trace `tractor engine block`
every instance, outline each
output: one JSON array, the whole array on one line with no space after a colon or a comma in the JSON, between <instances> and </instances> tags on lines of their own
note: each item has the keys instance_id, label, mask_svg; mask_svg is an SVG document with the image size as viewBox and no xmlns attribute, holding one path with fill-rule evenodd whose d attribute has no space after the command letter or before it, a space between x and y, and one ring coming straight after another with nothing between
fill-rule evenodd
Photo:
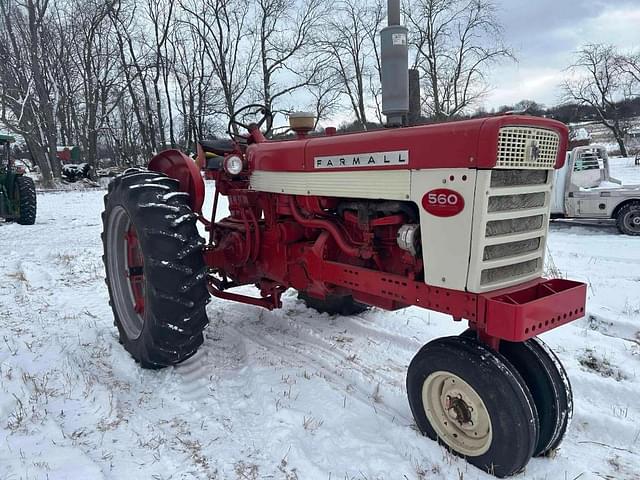
<instances>
[{"instance_id":1,"label":"tractor engine block","mask_svg":"<svg viewBox=\"0 0 640 480\"><path fill-rule=\"evenodd\" d=\"M210 226L211 244L205 251L210 266L214 264L221 290L231 288L235 285L254 284L260 287L264 284L290 285L297 289L319 297L351 293L339 287L331 286L313 279L311 264L316 258L403 276L415 280L421 280L423 275L423 263L421 258L417 208L410 202L347 200L325 197L301 197L255 192L245 189L228 190L230 216ZM401 308L399 304L382 301L384 308ZM381 304L381 299L367 298L370 303ZM408 229L412 231L411 237L401 234Z\"/></svg>"}]
</instances>

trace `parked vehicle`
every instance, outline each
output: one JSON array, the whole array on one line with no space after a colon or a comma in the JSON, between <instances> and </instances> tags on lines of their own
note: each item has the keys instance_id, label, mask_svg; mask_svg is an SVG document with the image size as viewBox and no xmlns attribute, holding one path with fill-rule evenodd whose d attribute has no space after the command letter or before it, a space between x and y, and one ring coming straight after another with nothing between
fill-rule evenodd
<instances>
[{"instance_id":1,"label":"parked vehicle","mask_svg":"<svg viewBox=\"0 0 640 480\"><path fill-rule=\"evenodd\" d=\"M35 185L33 179L25 175L25 168L20 165L15 165L11 156L10 144L14 142L14 137L4 135L0 135L0 217L4 218L8 221L15 221L20 224L25 225L31 225L35 223L37 205Z\"/></svg>"},{"instance_id":2,"label":"parked vehicle","mask_svg":"<svg viewBox=\"0 0 640 480\"><path fill-rule=\"evenodd\" d=\"M567 159L563 167L555 172L555 189L552 198L551 215L558 218L601 219L613 219L621 233L629 235L640 235L640 185L623 185L621 181L610 176L610 161L605 147L598 145L590 145L577 147L567 154Z\"/></svg>"},{"instance_id":3,"label":"parked vehicle","mask_svg":"<svg viewBox=\"0 0 640 480\"><path fill-rule=\"evenodd\" d=\"M62 178L68 182L73 183L83 179L93 180L95 176L93 168L87 163L80 163L78 164L64 164L61 168Z\"/></svg>"}]
</instances>

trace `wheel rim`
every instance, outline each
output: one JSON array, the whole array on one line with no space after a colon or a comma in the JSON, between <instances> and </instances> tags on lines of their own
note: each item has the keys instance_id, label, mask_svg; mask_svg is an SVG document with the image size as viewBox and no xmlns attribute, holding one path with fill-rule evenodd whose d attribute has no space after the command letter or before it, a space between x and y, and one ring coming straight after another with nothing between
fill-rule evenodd
<instances>
[{"instance_id":1,"label":"wheel rim","mask_svg":"<svg viewBox=\"0 0 640 480\"><path fill-rule=\"evenodd\" d=\"M107 234L107 254L109 283L112 290L112 300L120 321L129 339L137 339L141 334L144 322L145 302L145 283L143 259L136 231L125 209L119 206L114 208L109 218Z\"/></svg>"},{"instance_id":2,"label":"wheel rim","mask_svg":"<svg viewBox=\"0 0 640 480\"><path fill-rule=\"evenodd\" d=\"M624 221L625 227L629 230L635 233L640 233L640 209L636 210L632 210L625 216Z\"/></svg>"},{"instance_id":3,"label":"wheel rim","mask_svg":"<svg viewBox=\"0 0 640 480\"><path fill-rule=\"evenodd\" d=\"M492 441L492 432L490 416L482 399L470 385L455 374L443 371L437 371L428 376L422 386L422 400L427 418L439 437L450 447L461 454L468 456L478 456L483 454L490 448Z\"/></svg>"}]
</instances>

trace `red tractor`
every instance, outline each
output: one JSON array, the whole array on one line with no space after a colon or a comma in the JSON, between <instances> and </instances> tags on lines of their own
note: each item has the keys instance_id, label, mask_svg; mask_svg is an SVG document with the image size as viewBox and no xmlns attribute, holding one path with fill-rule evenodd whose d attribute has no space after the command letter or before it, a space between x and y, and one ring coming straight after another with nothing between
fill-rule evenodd
<instances>
[{"instance_id":1,"label":"red tractor","mask_svg":"<svg viewBox=\"0 0 640 480\"><path fill-rule=\"evenodd\" d=\"M301 113L289 118L297 138L279 141L268 140L260 127L270 132L273 119L267 108L251 105L231 116L228 141L199 142L198 163L215 182L214 208L208 220L202 212L205 187L199 167L179 150L169 150L154 157L146 170L128 170L111 183L105 200L103 243L108 288L121 343L144 368L159 368L180 363L195 354L203 339L209 295L270 309L280 308L282 292L292 287L309 306L328 313L353 314L369 305L392 311L414 305L449 315L456 321L467 320L470 328L461 335L437 339L426 344L409 364L406 383L410 408L420 431L480 468L503 478L523 469L531 457L549 454L562 442L572 411L572 391L563 366L537 335L585 315L586 285L572 280L542 278L554 173L565 161L569 130L558 121L522 116L506 116L403 129L409 109L408 30L400 24L400 1L388 0L389 26L381 31L382 103L388 130L340 135L328 128L324 137L307 137L315 121ZM220 196L228 197L229 216L216 222ZM252 297L232 289L255 284L259 293ZM198 221L209 234L206 242L197 231Z\"/></svg>"},{"instance_id":2,"label":"red tractor","mask_svg":"<svg viewBox=\"0 0 640 480\"><path fill-rule=\"evenodd\" d=\"M110 184L103 215L106 274L115 320L123 345L143 368L159 368L180 363L195 354L203 339L209 295L275 310L281 306L281 293L292 287L309 306L330 313L350 314L368 305L392 311L414 305L450 315L456 321L467 320L470 328L461 335L433 340L422 348L409 365L406 382L409 404L419 430L479 467L501 477L520 471L532 456L546 455L560 445L572 412L572 395L567 375L555 355L535 336L584 316L586 285L575 281L542 278L547 236L553 171L564 163L568 129L558 121L522 116L509 116L361 133L308 137L303 124L297 119L295 140L268 141L260 128L271 124L272 117L265 107L248 107L264 116L251 124L240 120L245 109L231 119L230 127L246 128L246 136L233 135L233 141L200 142L198 159L215 181L215 199L209 220L202 213L205 187L200 170L189 157L173 149L153 157L147 170L128 170ZM220 195L228 198L229 216L215 222ZM253 297L232 291L242 285L255 285L261 293ZM197 231L196 222L203 223L209 238L205 241Z\"/></svg>"}]
</instances>

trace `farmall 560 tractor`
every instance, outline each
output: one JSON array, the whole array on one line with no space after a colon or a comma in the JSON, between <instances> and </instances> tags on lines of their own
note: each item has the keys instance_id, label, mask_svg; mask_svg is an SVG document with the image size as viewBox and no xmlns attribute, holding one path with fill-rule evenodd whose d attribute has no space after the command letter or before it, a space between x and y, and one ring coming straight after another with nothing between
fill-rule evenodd
<instances>
[{"instance_id":1,"label":"farmall 560 tractor","mask_svg":"<svg viewBox=\"0 0 640 480\"><path fill-rule=\"evenodd\" d=\"M409 404L419 430L478 467L501 477L521 471L532 456L546 455L560 445L572 413L572 393L563 366L537 335L584 316L586 285L571 280L542 278L547 236L553 171L564 163L568 129L556 121L519 115L362 133L308 137L305 117L292 119L298 138L282 141L268 141L260 127L271 126L272 116L266 108L251 106L236 113L230 120L231 141L199 142L199 159L215 182L215 199L209 220L202 213L205 186L198 166L180 151L168 150L154 157L146 170L129 170L110 183L103 215L104 258L111 303L122 344L145 369L176 365L195 354L202 342L210 296L271 309L281 308L281 293L292 287L311 306L326 311L347 314L368 305L392 311L413 305L450 315L455 321L467 320L470 328L459 336L436 339L426 344L409 364L406 382ZM399 26L399 14L390 1L390 24L381 35L386 72L383 76L384 102L390 125L400 124L407 109L406 28ZM228 198L229 216L215 222L220 196ZM232 291L242 285L255 285L260 293L255 297ZM243 120L246 112L259 113L262 119L249 123ZM196 222L201 222L209 233L206 241L197 233ZM207 152L215 154L214 161L205 162ZM244 137L234 133L234 126L243 129Z\"/></svg>"}]
</instances>

